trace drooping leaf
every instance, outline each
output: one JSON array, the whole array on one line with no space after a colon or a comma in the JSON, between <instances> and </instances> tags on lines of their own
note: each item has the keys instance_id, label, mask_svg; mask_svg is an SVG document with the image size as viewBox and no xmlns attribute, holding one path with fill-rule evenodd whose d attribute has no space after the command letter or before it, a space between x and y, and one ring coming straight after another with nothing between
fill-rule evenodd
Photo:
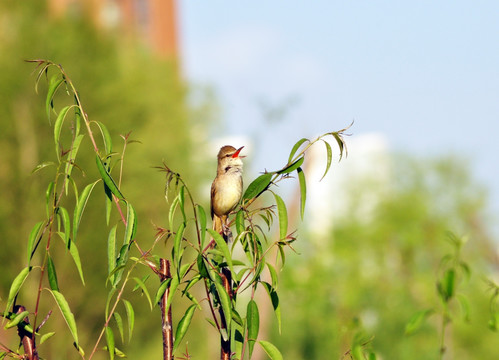
<instances>
[{"instance_id":1,"label":"drooping leaf","mask_svg":"<svg viewBox=\"0 0 499 360\"><path fill-rule=\"evenodd\" d=\"M115 196L121 200L125 199L123 195L120 191L117 185L114 180L109 173L104 164L101 158L97 155L96 156L96 162L98 170L103 180L108 187Z\"/></svg>"},{"instance_id":2,"label":"drooping leaf","mask_svg":"<svg viewBox=\"0 0 499 360\"><path fill-rule=\"evenodd\" d=\"M242 234L244 232L245 228L244 218L244 214L243 210L241 210L237 212L236 217L236 230L238 234Z\"/></svg>"},{"instance_id":3,"label":"drooping leaf","mask_svg":"<svg viewBox=\"0 0 499 360\"><path fill-rule=\"evenodd\" d=\"M279 221L280 239L282 239L286 238L287 234L288 221L286 205L281 197L275 193L274 192L274 196L276 201L278 212L279 217Z\"/></svg>"},{"instance_id":4,"label":"drooping leaf","mask_svg":"<svg viewBox=\"0 0 499 360\"><path fill-rule=\"evenodd\" d=\"M76 344L78 344L77 328L73 313L71 311L68 303L62 293L55 290L49 290L52 294L60 310L63 317L66 322Z\"/></svg>"},{"instance_id":5,"label":"drooping leaf","mask_svg":"<svg viewBox=\"0 0 499 360\"><path fill-rule=\"evenodd\" d=\"M258 341L261 346L270 358L272 360L283 360L282 354L280 352L277 348L276 346L271 343L270 342L261 340L262 341Z\"/></svg>"},{"instance_id":6,"label":"drooping leaf","mask_svg":"<svg viewBox=\"0 0 499 360\"><path fill-rule=\"evenodd\" d=\"M222 236L216 231L212 229L207 229L208 231L215 241L218 249L222 252L223 256L229 267L232 273L234 273L233 269L233 265L232 258L229 248L226 242Z\"/></svg>"},{"instance_id":7,"label":"drooping leaf","mask_svg":"<svg viewBox=\"0 0 499 360\"><path fill-rule=\"evenodd\" d=\"M76 244L70 240L67 245L68 248L79 274L83 285L85 285L84 276L78 249L77 248Z\"/></svg>"},{"instance_id":8,"label":"drooping leaf","mask_svg":"<svg viewBox=\"0 0 499 360\"><path fill-rule=\"evenodd\" d=\"M128 331L129 343L131 340L134 327L134 312L132 304L127 300L123 299L123 303L125 307L128 321Z\"/></svg>"},{"instance_id":9,"label":"drooping leaf","mask_svg":"<svg viewBox=\"0 0 499 360\"><path fill-rule=\"evenodd\" d=\"M185 228L185 224L186 223L182 222L177 230L177 231L175 235L173 249L173 260L174 260L177 267L178 268L180 264L181 258L183 252L182 241Z\"/></svg>"},{"instance_id":10,"label":"drooping leaf","mask_svg":"<svg viewBox=\"0 0 499 360\"><path fill-rule=\"evenodd\" d=\"M44 221L37 222L31 231L28 239L27 254L27 262L29 266L31 259L35 244L36 240L39 238L41 229L44 224Z\"/></svg>"},{"instance_id":11,"label":"drooping leaf","mask_svg":"<svg viewBox=\"0 0 499 360\"><path fill-rule=\"evenodd\" d=\"M59 147L59 142L62 126L69 109L75 105L68 105L70 106L66 106L61 109L54 124L54 140L56 148L56 152L59 159L60 154Z\"/></svg>"},{"instance_id":12,"label":"drooping leaf","mask_svg":"<svg viewBox=\"0 0 499 360\"><path fill-rule=\"evenodd\" d=\"M301 217L303 220L304 215L306 199L306 182L304 173L302 169L298 167L297 171L300 187L300 211Z\"/></svg>"},{"instance_id":13,"label":"drooping leaf","mask_svg":"<svg viewBox=\"0 0 499 360\"><path fill-rule=\"evenodd\" d=\"M58 215L60 216L63 224L64 230L64 235L63 239L66 246L67 247L69 246L69 242L71 233L71 228L69 214L67 210L63 207L59 206L57 210Z\"/></svg>"},{"instance_id":14,"label":"drooping leaf","mask_svg":"<svg viewBox=\"0 0 499 360\"><path fill-rule=\"evenodd\" d=\"M4 329L9 329L16 326L20 323L29 315L29 311L24 311L16 315L11 318L11 319L4 327Z\"/></svg>"},{"instance_id":15,"label":"drooping leaf","mask_svg":"<svg viewBox=\"0 0 499 360\"><path fill-rule=\"evenodd\" d=\"M179 323L176 330L174 343L173 348L174 353L175 351L181 342L187 331L191 322L194 313L196 309L197 304L192 304L186 311Z\"/></svg>"},{"instance_id":16,"label":"drooping leaf","mask_svg":"<svg viewBox=\"0 0 499 360\"><path fill-rule=\"evenodd\" d=\"M116 225L111 228L111 229L108 236L107 259L108 257L108 276L116 266L116 235L117 225Z\"/></svg>"},{"instance_id":17,"label":"drooping leaf","mask_svg":"<svg viewBox=\"0 0 499 360\"><path fill-rule=\"evenodd\" d=\"M136 212L131 203L127 201L126 203L127 205L127 221L125 231L125 235L124 244L130 244L133 240L135 236L136 232L137 224Z\"/></svg>"},{"instance_id":18,"label":"drooping leaf","mask_svg":"<svg viewBox=\"0 0 499 360\"><path fill-rule=\"evenodd\" d=\"M33 174L39 171L40 170L45 168L49 166L53 166L57 165L53 162L51 161L47 161L39 164L31 171L31 174Z\"/></svg>"},{"instance_id":19,"label":"drooping leaf","mask_svg":"<svg viewBox=\"0 0 499 360\"><path fill-rule=\"evenodd\" d=\"M49 218L51 213L51 210L54 205L53 203L54 199L53 193L55 184L52 180L52 182L50 182L48 186L45 194L46 202L46 210L47 218Z\"/></svg>"},{"instance_id":20,"label":"drooping leaf","mask_svg":"<svg viewBox=\"0 0 499 360\"><path fill-rule=\"evenodd\" d=\"M271 264L267 262L266 264L268 269L271 276L272 286L273 290L277 288L278 280L277 272L275 268Z\"/></svg>"},{"instance_id":21,"label":"drooping leaf","mask_svg":"<svg viewBox=\"0 0 499 360\"><path fill-rule=\"evenodd\" d=\"M165 279L167 280L162 281L156 293L154 301L154 304L158 304L165 293L171 281L171 278Z\"/></svg>"},{"instance_id":22,"label":"drooping leaf","mask_svg":"<svg viewBox=\"0 0 499 360\"><path fill-rule=\"evenodd\" d=\"M273 287L269 284L266 282L262 282L262 284L266 290L270 298L276 318L277 318L278 324L279 333L281 333L281 311L279 298L277 293Z\"/></svg>"},{"instance_id":23,"label":"drooping leaf","mask_svg":"<svg viewBox=\"0 0 499 360\"><path fill-rule=\"evenodd\" d=\"M109 353L109 356L111 360L114 360L115 354L115 345L114 334L112 330L109 326L106 326L105 331L106 341L107 345L107 349Z\"/></svg>"},{"instance_id":24,"label":"drooping leaf","mask_svg":"<svg viewBox=\"0 0 499 360\"><path fill-rule=\"evenodd\" d=\"M151 309L153 308L151 298L147 289L147 288L144 283L141 279L137 277L133 277L133 278L137 284L141 289L143 294L145 295L147 299Z\"/></svg>"},{"instance_id":25,"label":"drooping leaf","mask_svg":"<svg viewBox=\"0 0 499 360\"><path fill-rule=\"evenodd\" d=\"M124 332L123 321L121 316L116 310L113 314L118 330L119 331L122 343L124 343Z\"/></svg>"},{"instance_id":26,"label":"drooping leaf","mask_svg":"<svg viewBox=\"0 0 499 360\"><path fill-rule=\"evenodd\" d=\"M4 313L4 317L6 317L14 302L16 296L31 270L31 266L26 266L28 267L23 268L19 274L15 277L10 287L8 299L6 304Z\"/></svg>"},{"instance_id":27,"label":"drooping leaf","mask_svg":"<svg viewBox=\"0 0 499 360\"><path fill-rule=\"evenodd\" d=\"M279 174L286 174L290 173L295 170L302 165L304 161L304 157L303 156L291 164L276 172Z\"/></svg>"},{"instance_id":28,"label":"drooping leaf","mask_svg":"<svg viewBox=\"0 0 499 360\"><path fill-rule=\"evenodd\" d=\"M73 236L72 241L75 242L77 236L78 230L84 210L88 201L88 199L93 189L99 180L87 185L82 192L75 207L73 219Z\"/></svg>"},{"instance_id":29,"label":"drooping leaf","mask_svg":"<svg viewBox=\"0 0 499 360\"><path fill-rule=\"evenodd\" d=\"M433 309L427 309L425 310L419 311L413 315L405 327L405 334L407 335L411 335L421 328L427 318L433 313Z\"/></svg>"},{"instance_id":30,"label":"drooping leaf","mask_svg":"<svg viewBox=\"0 0 499 360\"><path fill-rule=\"evenodd\" d=\"M204 262L203 257L200 253L197 258L197 264L199 275L204 278L208 278L209 276L208 271Z\"/></svg>"},{"instance_id":31,"label":"drooping leaf","mask_svg":"<svg viewBox=\"0 0 499 360\"><path fill-rule=\"evenodd\" d=\"M226 329L228 334L230 334L232 314L232 309L230 297L225 288L220 282L216 281L215 280L215 285L220 302L222 306L223 314L226 324Z\"/></svg>"},{"instance_id":32,"label":"drooping leaf","mask_svg":"<svg viewBox=\"0 0 499 360\"><path fill-rule=\"evenodd\" d=\"M329 170L332 162L332 151L331 147L329 143L323 140L324 143L326 147L327 153L327 159L326 168L324 173L320 180L320 181L325 177Z\"/></svg>"},{"instance_id":33,"label":"drooping leaf","mask_svg":"<svg viewBox=\"0 0 499 360\"><path fill-rule=\"evenodd\" d=\"M251 357L256 339L257 341L259 330L259 314L258 307L255 301L252 298L248 303L247 308L247 312L246 319L247 317L248 339L248 343L249 357Z\"/></svg>"},{"instance_id":34,"label":"drooping leaf","mask_svg":"<svg viewBox=\"0 0 499 360\"><path fill-rule=\"evenodd\" d=\"M167 298L166 308L165 311L169 311L168 310L170 307L173 300L173 296L174 296L177 289L179 285L179 281L180 283L178 276L173 276L171 281L170 284L170 291Z\"/></svg>"},{"instance_id":35,"label":"drooping leaf","mask_svg":"<svg viewBox=\"0 0 499 360\"><path fill-rule=\"evenodd\" d=\"M197 212L198 216L199 226L200 235L201 243L201 248L204 248L205 239L206 235L207 220L206 213L203 207L199 205L196 205Z\"/></svg>"},{"instance_id":36,"label":"drooping leaf","mask_svg":"<svg viewBox=\"0 0 499 360\"><path fill-rule=\"evenodd\" d=\"M95 121L99 128L103 139L106 154L110 154L112 151L112 139L109 132L107 128L103 123L99 121Z\"/></svg>"},{"instance_id":37,"label":"drooping leaf","mask_svg":"<svg viewBox=\"0 0 499 360\"><path fill-rule=\"evenodd\" d=\"M272 177L273 173L264 173L258 177L251 183L250 184L246 190L243 196L243 200L249 200L257 197L263 192L267 189L271 182Z\"/></svg>"},{"instance_id":38,"label":"drooping leaf","mask_svg":"<svg viewBox=\"0 0 499 360\"><path fill-rule=\"evenodd\" d=\"M303 143L307 141L309 142L309 140L305 138L303 138L296 142L291 151L288 159L288 163L290 163L292 161L295 154L299 148Z\"/></svg>"},{"instance_id":39,"label":"drooping leaf","mask_svg":"<svg viewBox=\"0 0 499 360\"><path fill-rule=\"evenodd\" d=\"M55 266L51 257L48 253L47 260L47 273L50 287L52 290L59 291L58 283L57 278Z\"/></svg>"},{"instance_id":40,"label":"drooping leaf","mask_svg":"<svg viewBox=\"0 0 499 360\"><path fill-rule=\"evenodd\" d=\"M47 117L50 123L50 114L52 108L53 110L53 99L54 95L58 88L64 80L63 78L58 75L53 75L50 79L48 86L46 101L46 111Z\"/></svg>"},{"instance_id":41,"label":"drooping leaf","mask_svg":"<svg viewBox=\"0 0 499 360\"><path fill-rule=\"evenodd\" d=\"M71 176L72 170L74 166L74 159L75 159L79 149L81 142L85 135L81 134L76 136L72 144L72 146L67 156L67 159L65 167L65 191L67 196L69 189L68 183Z\"/></svg>"},{"instance_id":42,"label":"drooping leaf","mask_svg":"<svg viewBox=\"0 0 499 360\"><path fill-rule=\"evenodd\" d=\"M41 345L42 344L47 340L53 336L54 334L55 336L55 332L49 332L47 333L42 335L40 338L39 344Z\"/></svg>"}]
</instances>

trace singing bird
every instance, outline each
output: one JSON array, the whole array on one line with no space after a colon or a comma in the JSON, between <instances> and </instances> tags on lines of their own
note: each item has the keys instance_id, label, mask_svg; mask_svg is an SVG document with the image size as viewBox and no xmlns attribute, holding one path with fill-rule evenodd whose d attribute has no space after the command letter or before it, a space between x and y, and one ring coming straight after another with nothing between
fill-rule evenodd
<instances>
[{"instance_id":1,"label":"singing bird","mask_svg":"<svg viewBox=\"0 0 499 360\"><path fill-rule=\"evenodd\" d=\"M228 215L238 204L242 195L243 185L242 175L243 167L242 156L239 155L243 147L236 149L232 146L226 145L221 148L218 154L218 159L217 174L211 186L211 216L213 220L213 229L220 233L226 233L226 224Z\"/></svg>"}]
</instances>

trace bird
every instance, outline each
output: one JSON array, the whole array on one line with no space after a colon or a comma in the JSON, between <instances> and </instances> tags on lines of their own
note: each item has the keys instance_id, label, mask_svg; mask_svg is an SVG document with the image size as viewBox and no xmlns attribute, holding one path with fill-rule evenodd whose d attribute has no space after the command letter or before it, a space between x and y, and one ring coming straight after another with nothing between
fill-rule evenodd
<instances>
[{"instance_id":1,"label":"bird","mask_svg":"<svg viewBox=\"0 0 499 360\"><path fill-rule=\"evenodd\" d=\"M218 161L217 170L217 174L211 186L211 200L210 205L211 211L211 215L213 222L213 229L223 235L228 235L227 219L230 212L234 210L242 197L243 183L242 175L243 171L243 164L242 159L244 156L239 155L244 146L237 149L229 145L224 145L219 151L217 157Z\"/></svg>"}]
</instances>

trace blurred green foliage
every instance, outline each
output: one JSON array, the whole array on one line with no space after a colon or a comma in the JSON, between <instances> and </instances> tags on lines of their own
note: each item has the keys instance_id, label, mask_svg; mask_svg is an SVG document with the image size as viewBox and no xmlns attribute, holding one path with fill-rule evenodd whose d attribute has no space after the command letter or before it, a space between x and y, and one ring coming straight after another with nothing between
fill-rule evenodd
<instances>
[{"instance_id":1,"label":"blurred green foliage","mask_svg":"<svg viewBox=\"0 0 499 360\"><path fill-rule=\"evenodd\" d=\"M283 301L283 335L274 334L273 341L278 345L286 359L339 359L347 353L355 342L367 343L366 347L374 350L379 359L439 359L441 326L443 306L438 295L437 286L441 259L454 251L447 238L449 229L469 238L461 250L461 257L471 268L470 280L463 279L455 286L460 295L469 301L469 314L456 302L449 311L454 314L445 334L446 359L495 359L498 334L488 330L489 302L491 295L484 280L495 260L493 244L487 234L484 219L485 192L471 178L469 169L462 161L452 157L446 157L436 160L416 160L406 156L395 160L392 180L387 193L368 186L360 186L356 180L340 191L345 191L359 203L363 201L373 201L372 194L377 194L378 200L371 213L359 216L354 207L344 211L329 238L315 237L313 228L296 243L297 250L303 255L290 257L282 274L281 293ZM405 335L406 325L414 314L425 309L435 310L413 335Z\"/></svg>"}]
</instances>

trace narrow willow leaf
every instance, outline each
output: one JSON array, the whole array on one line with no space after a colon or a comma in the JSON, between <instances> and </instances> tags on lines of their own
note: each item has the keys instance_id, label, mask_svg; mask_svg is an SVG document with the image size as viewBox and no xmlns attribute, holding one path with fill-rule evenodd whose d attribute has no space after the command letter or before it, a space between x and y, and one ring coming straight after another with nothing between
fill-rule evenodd
<instances>
[{"instance_id":1,"label":"narrow willow leaf","mask_svg":"<svg viewBox=\"0 0 499 360\"><path fill-rule=\"evenodd\" d=\"M76 136L72 144L72 146L69 153L68 152L67 159L65 169L65 191L67 196L69 188L68 183L69 179L71 176L72 170L74 166L74 159L75 159L79 149L81 142L85 135L81 134Z\"/></svg>"},{"instance_id":2,"label":"narrow willow leaf","mask_svg":"<svg viewBox=\"0 0 499 360\"><path fill-rule=\"evenodd\" d=\"M144 283L141 279L137 277L133 277L133 278L137 284L139 286L146 297L150 306L151 311L152 309L152 303L151 298L147 289Z\"/></svg>"},{"instance_id":3,"label":"narrow willow leaf","mask_svg":"<svg viewBox=\"0 0 499 360\"><path fill-rule=\"evenodd\" d=\"M107 128L103 123L99 121L95 121L99 128L103 139L106 154L110 154L112 151L112 140L109 132Z\"/></svg>"},{"instance_id":4,"label":"narrow willow leaf","mask_svg":"<svg viewBox=\"0 0 499 360\"><path fill-rule=\"evenodd\" d=\"M329 170L332 162L332 151L331 147L329 143L323 140L324 143L326 147L327 155L327 159L326 168L324 173L320 180L320 181L325 177Z\"/></svg>"},{"instance_id":5,"label":"narrow willow leaf","mask_svg":"<svg viewBox=\"0 0 499 360\"><path fill-rule=\"evenodd\" d=\"M101 158L97 155L96 156L96 162L98 170L103 180L108 187L114 195L118 198L122 200L124 200L124 196L123 195L120 191L117 185L107 170Z\"/></svg>"},{"instance_id":6,"label":"narrow willow leaf","mask_svg":"<svg viewBox=\"0 0 499 360\"><path fill-rule=\"evenodd\" d=\"M69 245L70 238L71 232L71 228L69 214L67 210L64 207L60 206L57 210L58 215L61 217L64 229L64 235L63 239L66 246L67 248Z\"/></svg>"},{"instance_id":7,"label":"narrow willow leaf","mask_svg":"<svg viewBox=\"0 0 499 360\"><path fill-rule=\"evenodd\" d=\"M278 324L279 333L281 333L281 311L279 298L276 291L275 290L271 285L266 282L262 282L262 284L266 290L270 298L276 318L277 318Z\"/></svg>"},{"instance_id":8,"label":"narrow willow leaf","mask_svg":"<svg viewBox=\"0 0 499 360\"><path fill-rule=\"evenodd\" d=\"M16 296L31 270L31 267L27 267L23 268L20 273L16 276L11 285L9 292L9 294L4 313L4 317L6 317L8 312L11 308L14 302Z\"/></svg>"},{"instance_id":9,"label":"narrow willow leaf","mask_svg":"<svg viewBox=\"0 0 499 360\"><path fill-rule=\"evenodd\" d=\"M82 192L79 198L75 207L73 219L73 237L72 239L75 243L81 219L89 197L93 189L99 180L87 185Z\"/></svg>"},{"instance_id":10,"label":"narrow willow leaf","mask_svg":"<svg viewBox=\"0 0 499 360\"><path fill-rule=\"evenodd\" d=\"M200 253L197 258L197 263L199 275L204 278L209 278L208 269L207 271L206 265L204 262L203 257Z\"/></svg>"},{"instance_id":11,"label":"narrow willow leaf","mask_svg":"<svg viewBox=\"0 0 499 360\"><path fill-rule=\"evenodd\" d=\"M108 245L107 249L108 267L108 276L110 275L112 271L116 266L116 235L117 225L116 225L111 228L111 229L108 235Z\"/></svg>"},{"instance_id":12,"label":"narrow willow leaf","mask_svg":"<svg viewBox=\"0 0 499 360\"><path fill-rule=\"evenodd\" d=\"M173 297L179 285L179 281L180 283L178 276L173 276L169 287L169 293L167 299L166 307L165 311L169 311L168 310L170 307L173 300Z\"/></svg>"},{"instance_id":13,"label":"narrow willow leaf","mask_svg":"<svg viewBox=\"0 0 499 360\"><path fill-rule=\"evenodd\" d=\"M304 173L302 169L298 167L297 171L300 187L300 211L301 217L303 220L304 215L306 199L306 182Z\"/></svg>"},{"instance_id":14,"label":"narrow willow leaf","mask_svg":"<svg viewBox=\"0 0 499 360\"><path fill-rule=\"evenodd\" d=\"M154 304L158 304L165 293L171 281L171 278L165 279L167 280L162 281L156 293L154 301Z\"/></svg>"},{"instance_id":15,"label":"narrow willow leaf","mask_svg":"<svg viewBox=\"0 0 499 360\"><path fill-rule=\"evenodd\" d=\"M256 339L257 341L259 330L259 312L258 307L255 301L252 299L248 302L247 309L247 314L246 316L247 320L248 336L248 340L249 357L251 357Z\"/></svg>"},{"instance_id":16,"label":"narrow willow leaf","mask_svg":"<svg viewBox=\"0 0 499 360\"><path fill-rule=\"evenodd\" d=\"M105 201L106 221L106 225L109 226L110 218L113 204L112 193L108 186L103 182L104 190L106 196L105 197Z\"/></svg>"},{"instance_id":17,"label":"narrow willow leaf","mask_svg":"<svg viewBox=\"0 0 499 360\"><path fill-rule=\"evenodd\" d=\"M295 170L302 165L304 161L304 157L303 156L291 164L276 172L279 174L286 174L290 173Z\"/></svg>"},{"instance_id":18,"label":"narrow willow leaf","mask_svg":"<svg viewBox=\"0 0 499 360\"><path fill-rule=\"evenodd\" d=\"M128 339L130 343L132 337L134 326L134 312L132 304L127 300L123 299L123 303L125 307L128 321Z\"/></svg>"},{"instance_id":19,"label":"narrow willow leaf","mask_svg":"<svg viewBox=\"0 0 499 360\"><path fill-rule=\"evenodd\" d=\"M182 243L183 236L185 228L185 224L186 223L182 222L177 230L176 234L175 235L173 247L173 260L174 260L177 267L177 269L180 265L181 258L183 250Z\"/></svg>"},{"instance_id":20,"label":"narrow willow leaf","mask_svg":"<svg viewBox=\"0 0 499 360\"><path fill-rule=\"evenodd\" d=\"M39 171L40 170L45 168L49 166L53 166L57 165L53 162L51 161L47 161L39 164L31 171L31 174L33 174Z\"/></svg>"},{"instance_id":21,"label":"narrow willow leaf","mask_svg":"<svg viewBox=\"0 0 499 360\"><path fill-rule=\"evenodd\" d=\"M199 205L196 205L198 217L201 243L201 248L204 248L205 239L206 235L207 220L206 213L203 207Z\"/></svg>"},{"instance_id":22,"label":"narrow willow leaf","mask_svg":"<svg viewBox=\"0 0 499 360\"><path fill-rule=\"evenodd\" d=\"M184 315L180 321L177 327L175 335L175 339L173 347L173 353L176 350L181 342L187 331L191 322L193 315L196 309L196 304L192 304L186 311Z\"/></svg>"},{"instance_id":23,"label":"narrow willow leaf","mask_svg":"<svg viewBox=\"0 0 499 360\"><path fill-rule=\"evenodd\" d=\"M269 342L261 340L262 341L258 341L261 346L270 358L272 360L283 360L282 354L280 352L277 348L276 346Z\"/></svg>"},{"instance_id":24,"label":"narrow willow leaf","mask_svg":"<svg viewBox=\"0 0 499 360\"><path fill-rule=\"evenodd\" d=\"M53 203L54 199L53 193L55 184L52 180L52 182L50 182L48 186L45 194L46 198L46 210L47 218L49 218L52 211L51 210L54 205Z\"/></svg>"},{"instance_id":25,"label":"narrow willow leaf","mask_svg":"<svg viewBox=\"0 0 499 360\"><path fill-rule=\"evenodd\" d=\"M125 230L125 237L124 244L130 244L133 240L135 236L136 232L137 224L136 212L131 203L127 201L126 203L127 205L127 222Z\"/></svg>"},{"instance_id":26,"label":"narrow willow leaf","mask_svg":"<svg viewBox=\"0 0 499 360\"><path fill-rule=\"evenodd\" d=\"M124 332L123 321L121 316L118 312L114 311L113 316L117 325L119 333L120 333L121 341L123 344L124 342Z\"/></svg>"},{"instance_id":27,"label":"narrow willow leaf","mask_svg":"<svg viewBox=\"0 0 499 360\"><path fill-rule=\"evenodd\" d=\"M29 311L24 311L16 315L4 326L4 329L9 329L13 327L18 325L21 322L25 320L23 319L29 315Z\"/></svg>"},{"instance_id":28,"label":"narrow willow leaf","mask_svg":"<svg viewBox=\"0 0 499 360\"><path fill-rule=\"evenodd\" d=\"M237 212L236 217L236 230L238 234L242 234L245 230L245 223L244 214L243 210L241 210Z\"/></svg>"},{"instance_id":29,"label":"narrow willow leaf","mask_svg":"<svg viewBox=\"0 0 499 360\"><path fill-rule=\"evenodd\" d=\"M469 301L465 296L461 294L457 294L456 297L460 305L461 313L463 320L467 321L468 323L470 320L470 305Z\"/></svg>"},{"instance_id":30,"label":"narrow willow leaf","mask_svg":"<svg viewBox=\"0 0 499 360\"><path fill-rule=\"evenodd\" d=\"M183 217L183 221L186 222L185 205L185 187L183 184L180 188L179 193L179 206Z\"/></svg>"},{"instance_id":31,"label":"narrow willow leaf","mask_svg":"<svg viewBox=\"0 0 499 360\"><path fill-rule=\"evenodd\" d=\"M231 301L230 297L225 288L222 284L217 281L216 280L215 285L222 307L223 313L225 321L226 321L227 333L230 334L232 314L232 310Z\"/></svg>"},{"instance_id":32,"label":"narrow willow leaf","mask_svg":"<svg viewBox=\"0 0 499 360\"><path fill-rule=\"evenodd\" d=\"M338 132L337 132L332 133L332 134L336 141L338 145L340 152L339 160L341 161L342 158L344 153L347 155L347 151L344 140L343 139L339 134Z\"/></svg>"},{"instance_id":33,"label":"narrow willow leaf","mask_svg":"<svg viewBox=\"0 0 499 360\"><path fill-rule=\"evenodd\" d=\"M70 240L67 245L68 248L79 274L81 280L83 285L85 285L84 274L83 276L83 271L79 254L79 252L75 243Z\"/></svg>"},{"instance_id":34,"label":"narrow willow leaf","mask_svg":"<svg viewBox=\"0 0 499 360\"><path fill-rule=\"evenodd\" d=\"M454 269L450 269L445 272L445 273L443 281L443 285L444 291L445 300L447 301L453 297L455 290L455 273Z\"/></svg>"},{"instance_id":35,"label":"narrow willow leaf","mask_svg":"<svg viewBox=\"0 0 499 360\"><path fill-rule=\"evenodd\" d=\"M60 154L59 145L59 143L60 135L63 124L68 111L73 105L68 105L70 106L66 106L61 109L54 124L54 140L56 148L56 152L59 159Z\"/></svg>"},{"instance_id":36,"label":"narrow willow leaf","mask_svg":"<svg viewBox=\"0 0 499 360\"><path fill-rule=\"evenodd\" d=\"M279 217L279 221L280 239L282 239L286 238L287 234L288 221L286 205L281 197L275 193L274 192L274 196L276 201L278 212Z\"/></svg>"},{"instance_id":37,"label":"narrow willow leaf","mask_svg":"<svg viewBox=\"0 0 499 360\"><path fill-rule=\"evenodd\" d=\"M50 110L53 109L53 99L54 95L58 88L64 80L63 78L57 75L53 75L50 79L47 92L46 103L46 111L47 117L50 123Z\"/></svg>"},{"instance_id":38,"label":"narrow willow leaf","mask_svg":"<svg viewBox=\"0 0 499 360\"><path fill-rule=\"evenodd\" d=\"M249 200L257 197L267 189L271 182L272 177L273 173L265 173L256 178L248 187L245 192L243 196L243 200Z\"/></svg>"},{"instance_id":39,"label":"narrow willow leaf","mask_svg":"<svg viewBox=\"0 0 499 360\"><path fill-rule=\"evenodd\" d=\"M176 209L179 203L179 195L177 195L174 199L171 205L170 204L169 214L168 219L169 217L169 224L170 228L173 228L173 221Z\"/></svg>"},{"instance_id":40,"label":"narrow willow leaf","mask_svg":"<svg viewBox=\"0 0 499 360\"><path fill-rule=\"evenodd\" d=\"M78 344L77 328L73 313L71 311L69 305L66 300L62 293L55 290L49 290L52 294L60 310L62 315L68 326L71 333L76 344Z\"/></svg>"},{"instance_id":41,"label":"narrow willow leaf","mask_svg":"<svg viewBox=\"0 0 499 360\"><path fill-rule=\"evenodd\" d=\"M107 349L109 353L109 358L112 360L114 360L115 354L115 345L114 334L112 330L108 325L105 330L106 340L107 345Z\"/></svg>"},{"instance_id":42,"label":"narrow willow leaf","mask_svg":"<svg viewBox=\"0 0 499 360\"><path fill-rule=\"evenodd\" d=\"M429 316L433 313L433 309L427 309L425 310L419 311L413 315L405 327L405 335L410 335L414 334L417 330L419 330Z\"/></svg>"},{"instance_id":43,"label":"narrow willow leaf","mask_svg":"<svg viewBox=\"0 0 499 360\"><path fill-rule=\"evenodd\" d=\"M56 271L55 266L51 257L49 253L47 259L47 273L50 287L52 290L59 291L59 290Z\"/></svg>"},{"instance_id":44,"label":"narrow willow leaf","mask_svg":"<svg viewBox=\"0 0 499 360\"><path fill-rule=\"evenodd\" d=\"M44 225L44 221L37 222L31 231L28 239L27 254L27 262L29 266L32 257L32 253L33 253L36 240L38 239L41 234L41 230L43 225Z\"/></svg>"},{"instance_id":45,"label":"narrow willow leaf","mask_svg":"<svg viewBox=\"0 0 499 360\"><path fill-rule=\"evenodd\" d=\"M208 231L215 241L218 248L222 253L232 273L234 273L233 266L232 257L228 246L226 242L222 236L216 231L212 229L207 229Z\"/></svg>"},{"instance_id":46,"label":"narrow willow leaf","mask_svg":"<svg viewBox=\"0 0 499 360\"><path fill-rule=\"evenodd\" d=\"M55 335L55 332L50 332L48 333L47 333L41 336L40 339L39 343L40 345L43 344L43 343L54 335Z\"/></svg>"},{"instance_id":47,"label":"narrow willow leaf","mask_svg":"<svg viewBox=\"0 0 499 360\"><path fill-rule=\"evenodd\" d=\"M291 151L288 159L288 163L290 163L292 161L294 156L296 152L303 143L307 141L309 142L309 140L305 138L302 138L294 145Z\"/></svg>"},{"instance_id":48,"label":"narrow willow leaf","mask_svg":"<svg viewBox=\"0 0 499 360\"><path fill-rule=\"evenodd\" d=\"M272 283L272 288L276 289L278 284L278 277L277 272L273 266L269 263L267 262L266 264L270 274Z\"/></svg>"}]
</instances>

